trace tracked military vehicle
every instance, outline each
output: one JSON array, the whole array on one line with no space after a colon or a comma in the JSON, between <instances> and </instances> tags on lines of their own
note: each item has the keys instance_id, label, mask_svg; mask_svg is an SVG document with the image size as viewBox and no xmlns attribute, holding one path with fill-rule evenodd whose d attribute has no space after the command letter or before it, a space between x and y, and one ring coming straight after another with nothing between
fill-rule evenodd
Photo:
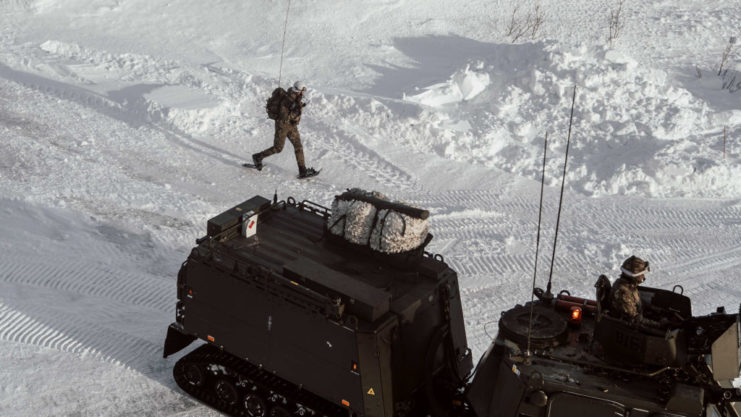
<instances>
[{"instance_id":1,"label":"tracked military vehicle","mask_svg":"<svg viewBox=\"0 0 741 417\"><path fill-rule=\"evenodd\" d=\"M198 338L208 343L179 360L173 369L176 382L188 393L222 411L234 415L263 416L307 415L312 416L372 416L419 415L449 397L474 365L466 341L456 273L439 257L423 251L431 237L422 225L416 240L389 253L378 246L395 242L385 239L399 221L405 233L428 218L429 212L357 191L344 193L336 202L348 212L333 219L330 209L308 201L276 201L257 196L209 220L207 237L200 239L178 274L178 298L176 322L169 327L164 353L166 357ZM377 224L373 227L361 228L367 222ZM364 242L375 237L375 245Z\"/></svg>"},{"instance_id":2,"label":"tracked military vehicle","mask_svg":"<svg viewBox=\"0 0 741 417\"><path fill-rule=\"evenodd\" d=\"M547 291L536 289L537 301L502 312L498 335L480 361L472 382L467 389L467 398L475 416L548 417L581 415L592 416L653 416L658 417L681 416L713 417L738 415L731 404L741 400L741 391L732 387L731 380L739 376L741 357L739 314L727 314L721 307L715 314L692 318L690 299L680 293L647 287L638 287L643 304L658 319L662 317L673 321L674 325L665 330L640 327L609 316L609 280L603 276L597 281L598 295L595 300L571 297L566 290L555 296Z\"/></svg>"},{"instance_id":3,"label":"tracked military vehicle","mask_svg":"<svg viewBox=\"0 0 741 417\"><path fill-rule=\"evenodd\" d=\"M643 329L609 316L609 279L599 278L595 300L572 297L566 290L557 295L536 288L537 299L502 313L498 335L472 372L473 362L467 344L456 273L438 256L424 251L431 239L426 226L428 211L353 189L337 197L330 209L311 202L255 197L209 220L206 237L200 238L178 274L176 320L168 329L163 356L178 352L197 339L204 343L177 361L173 372L177 384L190 395L227 414L241 416L394 417L431 416L509 417L614 416L737 416L731 403L741 400L741 392L728 382L739 375L741 352L739 314L722 311L704 317L692 317L690 299L678 292L640 287L642 301L656 316L674 320L669 331Z\"/></svg>"}]
</instances>

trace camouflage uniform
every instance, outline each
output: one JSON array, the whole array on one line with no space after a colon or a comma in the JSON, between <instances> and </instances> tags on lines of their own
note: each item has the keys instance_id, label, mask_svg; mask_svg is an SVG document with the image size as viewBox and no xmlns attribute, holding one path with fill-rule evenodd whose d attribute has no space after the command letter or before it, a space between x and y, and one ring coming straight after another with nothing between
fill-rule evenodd
<instances>
[{"instance_id":1,"label":"camouflage uniform","mask_svg":"<svg viewBox=\"0 0 741 417\"><path fill-rule=\"evenodd\" d=\"M287 137L293 146L298 166L300 172L305 170L305 163L302 145L297 127L300 121L302 110L304 105L301 101L302 95L290 90L282 99L280 103L280 112L278 117L275 121L275 129L274 142L273 146L255 155L259 160L282 151Z\"/></svg>"},{"instance_id":2,"label":"camouflage uniform","mask_svg":"<svg viewBox=\"0 0 741 417\"><path fill-rule=\"evenodd\" d=\"M638 289L638 285L644 281L645 277L643 274L635 275L635 273L645 272L648 264L639 258L633 256L625 261L622 268L623 273L615 282L612 287L610 295L611 306L610 315L635 324L657 328L663 327L661 323L643 317L643 310Z\"/></svg>"}]
</instances>

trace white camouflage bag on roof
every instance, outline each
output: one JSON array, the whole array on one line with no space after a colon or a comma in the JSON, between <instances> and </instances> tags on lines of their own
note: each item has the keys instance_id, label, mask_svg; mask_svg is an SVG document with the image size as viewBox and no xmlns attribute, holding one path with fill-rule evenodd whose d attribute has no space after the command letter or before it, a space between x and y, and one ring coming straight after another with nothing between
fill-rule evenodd
<instances>
[{"instance_id":1,"label":"white camouflage bag on roof","mask_svg":"<svg viewBox=\"0 0 741 417\"><path fill-rule=\"evenodd\" d=\"M360 201L349 201L335 200L332 206L332 217L330 217L330 225L335 225L329 230L334 234L342 236L348 241L355 244L367 245L370 239L370 235L373 221L377 213L376 209L372 204Z\"/></svg>"},{"instance_id":2,"label":"white camouflage bag on roof","mask_svg":"<svg viewBox=\"0 0 741 417\"><path fill-rule=\"evenodd\" d=\"M374 250L385 253L399 253L409 251L417 248L424 243L429 231L429 212L401 202L395 202L379 192L369 192L355 188L336 197L332 205L332 213L328 221L329 231L333 234L342 237L349 242L360 245L369 246Z\"/></svg>"},{"instance_id":3,"label":"white camouflage bag on roof","mask_svg":"<svg viewBox=\"0 0 741 417\"><path fill-rule=\"evenodd\" d=\"M378 211L378 222L371 233L370 245L372 249L382 252L389 253L397 253L412 250L423 244L429 230L429 221L415 218L392 210L385 209Z\"/></svg>"}]
</instances>

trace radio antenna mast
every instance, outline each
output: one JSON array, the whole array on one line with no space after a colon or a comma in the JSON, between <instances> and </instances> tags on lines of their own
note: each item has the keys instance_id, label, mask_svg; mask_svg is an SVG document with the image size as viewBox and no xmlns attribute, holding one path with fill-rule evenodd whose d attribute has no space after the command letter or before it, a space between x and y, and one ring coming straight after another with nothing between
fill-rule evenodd
<instances>
[{"instance_id":1,"label":"radio antenna mast","mask_svg":"<svg viewBox=\"0 0 741 417\"><path fill-rule=\"evenodd\" d=\"M534 293L536 281L540 238L542 214L544 187L544 181L546 165L546 159L548 139L548 132L547 131L545 137L541 183L539 210L537 235L536 242L536 248L532 286L531 292L530 315L528 325L527 348L525 354L527 360L529 360L530 354L530 346L534 305Z\"/></svg>"},{"instance_id":2,"label":"radio antenna mast","mask_svg":"<svg viewBox=\"0 0 741 417\"><path fill-rule=\"evenodd\" d=\"M563 171L562 184L561 186L557 220L553 247L553 251L551 259L549 278L546 289L546 293L549 297L551 294L552 279L557 243L560 222L563 198L568 158L574 111L576 91L576 84L573 91L571 111L567 140L567 144Z\"/></svg>"},{"instance_id":3,"label":"radio antenna mast","mask_svg":"<svg viewBox=\"0 0 741 417\"><path fill-rule=\"evenodd\" d=\"M280 87L282 76L283 57L284 53L286 36L287 28L288 17L290 12L291 0L288 0L288 4L287 6L285 19L281 50L280 64L279 71L279 76L278 87Z\"/></svg>"}]
</instances>

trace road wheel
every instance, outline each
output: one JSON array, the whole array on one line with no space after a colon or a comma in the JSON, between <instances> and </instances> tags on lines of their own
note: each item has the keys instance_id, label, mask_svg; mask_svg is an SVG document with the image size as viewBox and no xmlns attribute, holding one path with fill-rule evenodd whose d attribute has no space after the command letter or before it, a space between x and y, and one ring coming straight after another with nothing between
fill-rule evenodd
<instances>
[{"instance_id":1,"label":"road wheel","mask_svg":"<svg viewBox=\"0 0 741 417\"><path fill-rule=\"evenodd\" d=\"M266 416L267 406L265 401L261 397L253 393L251 393L245 396L244 402L244 406L247 412L250 417L262 417Z\"/></svg>"},{"instance_id":2,"label":"road wheel","mask_svg":"<svg viewBox=\"0 0 741 417\"><path fill-rule=\"evenodd\" d=\"M221 401L225 403L230 405L235 404L238 400L239 395L235 386L229 381L225 379L219 379L216 383L214 387L217 398Z\"/></svg>"},{"instance_id":3,"label":"road wheel","mask_svg":"<svg viewBox=\"0 0 741 417\"><path fill-rule=\"evenodd\" d=\"M202 368L196 364L191 363L185 365L183 372L184 377L187 383L192 386L199 387L203 385L205 381L205 374Z\"/></svg>"}]
</instances>

